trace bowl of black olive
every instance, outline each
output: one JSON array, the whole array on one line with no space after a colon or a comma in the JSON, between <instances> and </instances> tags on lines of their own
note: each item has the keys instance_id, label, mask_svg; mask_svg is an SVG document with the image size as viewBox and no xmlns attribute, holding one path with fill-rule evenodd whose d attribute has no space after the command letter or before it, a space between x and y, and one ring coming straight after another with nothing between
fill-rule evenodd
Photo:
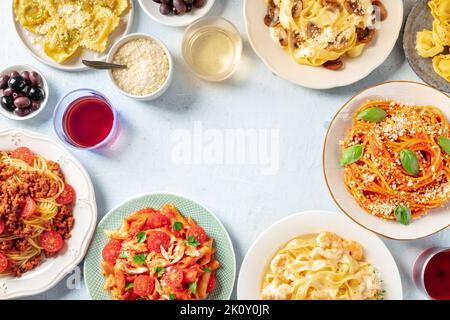
<instances>
[{"instance_id":1,"label":"bowl of black olive","mask_svg":"<svg viewBox=\"0 0 450 320\"><path fill-rule=\"evenodd\" d=\"M139 0L141 8L154 20L162 24L174 27L184 27L201 18L207 14L214 4L215 0Z\"/></svg>"},{"instance_id":2,"label":"bowl of black olive","mask_svg":"<svg viewBox=\"0 0 450 320\"><path fill-rule=\"evenodd\" d=\"M7 68L0 73L0 110L1 114L10 119L15 120L25 120L33 118L41 112L47 104L48 98L48 86L47 82L40 71L33 67L28 65L18 65Z\"/></svg>"}]
</instances>

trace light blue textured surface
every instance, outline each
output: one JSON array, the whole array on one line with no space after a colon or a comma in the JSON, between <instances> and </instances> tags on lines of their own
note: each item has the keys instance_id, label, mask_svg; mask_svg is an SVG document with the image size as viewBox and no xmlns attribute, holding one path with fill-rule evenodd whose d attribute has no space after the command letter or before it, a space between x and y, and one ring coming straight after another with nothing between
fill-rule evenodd
<instances>
[{"instance_id":1,"label":"light blue textured surface","mask_svg":"<svg viewBox=\"0 0 450 320\"><path fill-rule=\"evenodd\" d=\"M244 38L244 56L236 75L226 82L217 84L201 81L190 73L181 58L181 43L183 30L166 27L155 23L141 11L137 2L133 32L143 32L155 35L166 43L174 58L175 70L173 85L163 97L155 102L143 103L128 99L115 90L104 72L92 71L75 74L58 71L43 65L31 57L15 34L10 15L11 1L0 1L1 42L0 49L0 70L16 63L27 63L37 66L47 77L51 91L49 105L39 116L28 122L18 123L0 117L0 128L21 127L56 137L52 127L51 116L55 103L70 90L82 87L90 87L107 94L120 113L122 125L121 143L113 150L101 153L71 150L83 164L92 178L97 196L99 219L114 206L132 196L146 192L163 191L181 194L203 203L221 219L233 240L237 257L238 269L245 253L258 234L274 222L287 215L309 209L338 210L328 193L322 173L321 151L327 124L338 109L354 93L378 82L389 80L419 80L405 60L400 41L386 62L366 78L352 86L327 91L315 91L293 85L273 75L254 54L247 40L242 13L242 0L217 0L211 14L224 16L237 25ZM280 141L280 169L276 175L261 175L259 169L253 166L201 165L177 165L172 162L170 133L178 129L192 130L195 121L201 121L205 128L231 129L252 128L279 129ZM450 229L423 240L404 242L384 240L392 252L401 270L405 299L424 299L423 295L416 290L410 279L410 272L414 259L421 249L431 246L448 246L450 242ZM31 298L36 299L88 299L83 283L78 290L68 290L64 279L59 285L45 293ZM405 0L405 15L409 12L414 0Z\"/></svg>"}]
</instances>

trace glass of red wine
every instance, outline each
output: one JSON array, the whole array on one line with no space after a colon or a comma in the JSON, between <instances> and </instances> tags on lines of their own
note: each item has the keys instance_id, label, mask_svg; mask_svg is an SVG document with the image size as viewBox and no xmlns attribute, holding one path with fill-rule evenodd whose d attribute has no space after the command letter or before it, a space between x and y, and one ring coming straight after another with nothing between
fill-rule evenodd
<instances>
[{"instance_id":1,"label":"glass of red wine","mask_svg":"<svg viewBox=\"0 0 450 320\"><path fill-rule=\"evenodd\" d=\"M450 248L430 248L423 251L416 260L413 267L413 279L417 287L425 293L430 299L437 300L450 300Z\"/></svg>"},{"instance_id":2,"label":"glass of red wine","mask_svg":"<svg viewBox=\"0 0 450 320\"><path fill-rule=\"evenodd\" d=\"M90 150L104 147L114 140L118 126L117 114L113 106L107 98L99 92L91 89L79 89L69 93L60 100L57 105L54 112L53 119L54 127L57 135L62 141L72 146L77 148Z\"/></svg>"}]
</instances>

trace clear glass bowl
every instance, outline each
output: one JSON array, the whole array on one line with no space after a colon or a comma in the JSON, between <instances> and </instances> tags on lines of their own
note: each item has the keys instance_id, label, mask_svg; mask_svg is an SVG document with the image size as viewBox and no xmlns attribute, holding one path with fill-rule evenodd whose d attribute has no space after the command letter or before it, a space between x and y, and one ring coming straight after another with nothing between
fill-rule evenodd
<instances>
[{"instance_id":1,"label":"clear glass bowl","mask_svg":"<svg viewBox=\"0 0 450 320\"><path fill-rule=\"evenodd\" d=\"M114 107L107 97L95 90L83 88L72 91L67 94L57 103L53 116L53 123L55 132L61 141L70 146L79 149L92 150L108 146L110 144L114 141L118 133L118 129L119 125L118 120L118 116ZM86 97L95 97L104 101L110 107L113 114L113 124L110 132L106 138L101 142L93 146L86 147L75 143L66 133L64 127L64 117L69 107L75 100Z\"/></svg>"}]
</instances>

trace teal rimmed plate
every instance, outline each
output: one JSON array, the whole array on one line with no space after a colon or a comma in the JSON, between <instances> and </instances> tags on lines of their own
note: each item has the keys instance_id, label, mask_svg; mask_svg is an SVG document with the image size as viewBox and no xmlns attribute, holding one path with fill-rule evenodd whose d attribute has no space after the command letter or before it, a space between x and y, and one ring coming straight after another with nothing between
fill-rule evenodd
<instances>
[{"instance_id":1,"label":"teal rimmed plate","mask_svg":"<svg viewBox=\"0 0 450 320\"><path fill-rule=\"evenodd\" d=\"M176 206L179 211L185 216L191 216L207 233L214 241L214 245L217 251L216 256L217 260L221 263L221 267L216 271L217 281L216 289L207 298L211 300L229 300L232 293L236 276L236 260L232 242L225 228L215 215L201 205L187 198L177 195L162 193L156 193L138 196L128 200L116 207L106 214L99 224L85 260L84 267L84 277L86 286L92 299L99 300L106 300L111 299L110 293L103 289L104 281L101 268L102 250L108 239L104 232L106 230L119 229L124 218L136 211L145 207L159 208L166 203L170 203Z\"/></svg>"}]
</instances>

